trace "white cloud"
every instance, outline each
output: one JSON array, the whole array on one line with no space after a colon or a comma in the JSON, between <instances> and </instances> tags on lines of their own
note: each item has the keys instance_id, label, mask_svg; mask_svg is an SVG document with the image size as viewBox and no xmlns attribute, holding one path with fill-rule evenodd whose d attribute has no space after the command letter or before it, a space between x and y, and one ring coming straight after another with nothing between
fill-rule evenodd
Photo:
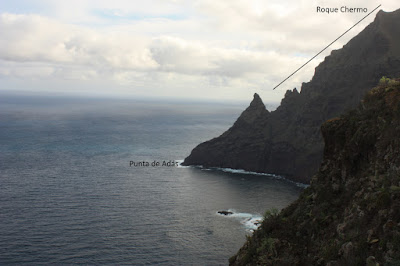
<instances>
[{"instance_id":1,"label":"white cloud","mask_svg":"<svg viewBox=\"0 0 400 266\"><path fill-rule=\"evenodd\" d=\"M123 0L105 1L79 0L61 1L38 0L30 3L41 4L40 12L33 14L15 14L3 12L0 16L0 81L8 78L48 80L62 84L63 80L75 80L78 87L80 81L115 85L112 90L124 92L129 89L140 95L179 95L183 97L223 97L242 98L256 91L267 99L280 100L286 90L301 86L301 82L309 80L313 74L313 68L328 54L330 49L290 79L276 91L271 91L274 86L361 18L365 14L318 14L314 11L317 5L350 5L349 1L299 1L289 0L284 2L280 1L243 0L217 1L205 0L201 1L155 0L142 2ZM374 14L331 48L339 48L373 20ZM351 5L372 8L378 5L373 1L352 0ZM393 0L384 3L384 10L393 11L397 3ZM105 85L100 90L106 91L111 89ZM25 1L16 0L16 5Z\"/></svg>"},{"instance_id":2,"label":"white cloud","mask_svg":"<svg viewBox=\"0 0 400 266\"><path fill-rule=\"evenodd\" d=\"M145 36L128 36L120 32L96 31L81 27L62 24L52 20L38 16L2 14L0 18L0 28L4 33L4 37L0 42L0 59L17 62L33 62L59 64L64 68L69 65L84 66L98 70L108 70L113 72L124 71L151 71L174 72L195 75L215 75L236 78L249 73L263 73L274 68L270 66L293 60L277 53L272 51L266 52L209 46L198 41L185 40L177 37L163 36L151 39Z\"/></svg>"},{"instance_id":3,"label":"white cloud","mask_svg":"<svg viewBox=\"0 0 400 266\"><path fill-rule=\"evenodd\" d=\"M156 67L156 63L151 58L149 51L146 47L146 40L142 38L119 36L100 32L81 27L63 24L53 20L34 15L22 15L2 14L0 17L0 29L4 36L0 40L0 58L4 60L24 62L46 62L64 64L72 64L103 68L134 68L146 70Z\"/></svg>"}]
</instances>

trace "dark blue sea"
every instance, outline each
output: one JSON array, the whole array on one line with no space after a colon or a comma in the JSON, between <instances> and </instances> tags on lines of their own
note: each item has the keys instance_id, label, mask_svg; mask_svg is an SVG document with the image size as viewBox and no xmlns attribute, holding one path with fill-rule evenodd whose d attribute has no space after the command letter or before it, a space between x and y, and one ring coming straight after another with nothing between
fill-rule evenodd
<instances>
[{"instance_id":1,"label":"dark blue sea","mask_svg":"<svg viewBox=\"0 0 400 266\"><path fill-rule=\"evenodd\" d=\"M230 127L244 109L246 104L158 101L123 99L96 99L61 96L30 96L7 94L0 97L0 265L84 264L179 265L227 265L229 259L242 245L266 210L273 207L280 209L295 201L302 188L279 177L252 174L224 169L206 169L176 166L177 162L185 158L197 144L221 134ZM217 214L221 210L233 211L233 215L227 216ZM130 160L137 166L130 166Z\"/></svg>"}]
</instances>

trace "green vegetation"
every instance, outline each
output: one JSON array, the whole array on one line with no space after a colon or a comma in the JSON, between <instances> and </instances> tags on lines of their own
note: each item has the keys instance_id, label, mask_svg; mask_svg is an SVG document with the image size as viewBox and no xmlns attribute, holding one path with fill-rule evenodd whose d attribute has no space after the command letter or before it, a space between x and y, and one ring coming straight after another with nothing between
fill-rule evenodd
<instances>
[{"instance_id":1,"label":"green vegetation","mask_svg":"<svg viewBox=\"0 0 400 266\"><path fill-rule=\"evenodd\" d=\"M383 76L379 81L379 86L385 86L389 88L396 85L399 85L399 80L397 79L393 79Z\"/></svg>"},{"instance_id":2,"label":"green vegetation","mask_svg":"<svg viewBox=\"0 0 400 266\"><path fill-rule=\"evenodd\" d=\"M324 158L319 171L313 178L312 185L303 191L298 200L280 212L276 208L266 211L262 224L246 242L242 249L229 261L233 265L327 265L378 265L399 265L400 259L400 114L400 80L383 77L377 86L368 93L358 108L343 115L339 118L332 119L323 124L321 129L325 142Z\"/></svg>"},{"instance_id":3,"label":"green vegetation","mask_svg":"<svg viewBox=\"0 0 400 266\"><path fill-rule=\"evenodd\" d=\"M260 247L257 248L257 253L265 253L264 256L268 257L277 255L277 252L275 248L275 243L276 239L268 237L261 239L261 243Z\"/></svg>"},{"instance_id":4,"label":"green vegetation","mask_svg":"<svg viewBox=\"0 0 400 266\"><path fill-rule=\"evenodd\" d=\"M274 218L278 216L279 212L280 211L276 208L272 208L268 210L264 213L263 219L265 220L270 218Z\"/></svg>"}]
</instances>

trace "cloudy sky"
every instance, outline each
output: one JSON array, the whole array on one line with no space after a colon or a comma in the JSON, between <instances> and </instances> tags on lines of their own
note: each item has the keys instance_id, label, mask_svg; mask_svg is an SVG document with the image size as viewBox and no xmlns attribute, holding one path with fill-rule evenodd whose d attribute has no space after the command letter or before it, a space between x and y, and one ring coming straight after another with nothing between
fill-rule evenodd
<instances>
[{"instance_id":1,"label":"cloudy sky","mask_svg":"<svg viewBox=\"0 0 400 266\"><path fill-rule=\"evenodd\" d=\"M145 1L127 0L2 0L0 6L0 90L26 91L32 93L76 93L80 94L160 98L250 100L254 92L259 93L265 102L280 101L287 89L300 88L301 84L310 80L318 63L334 49L340 48L374 19L376 12L289 80L274 91L273 87L363 17L365 13L350 13L322 14L316 12L317 6L328 7L363 7L371 11L381 3L381 9L389 12L398 8L397 0L385 0L381 2L373 0L242 0L149 0Z\"/></svg>"}]
</instances>

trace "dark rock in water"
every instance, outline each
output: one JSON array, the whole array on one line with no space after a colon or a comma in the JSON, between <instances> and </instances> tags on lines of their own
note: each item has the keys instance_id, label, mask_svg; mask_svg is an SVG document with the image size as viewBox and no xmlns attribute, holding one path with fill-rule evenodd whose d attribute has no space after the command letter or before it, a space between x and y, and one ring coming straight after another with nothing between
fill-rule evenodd
<instances>
[{"instance_id":1,"label":"dark rock in water","mask_svg":"<svg viewBox=\"0 0 400 266\"><path fill-rule=\"evenodd\" d=\"M256 93L250 105L241 115L230 129L218 137L198 145L184 161L182 165L202 165L206 167L219 167L239 169L250 171L284 175L292 180L307 183L318 168L321 162L323 150L323 141L319 126L326 120L337 116L345 111L355 107L369 88L373 87L382 76L396 77L400 75L400 10L391 13L379 12L375 20L341 49L331 53L315 70L315 74L311 81L303 84L300 93L295 89L287 92L278 109L272 112L267 111L260 97Z\"/></svg>"},{"instance_id":2,"label":"dark rock in water","mask_svg":"<svg viewBox=\"0 0 400 266\"><path fill-rule=\"evenodd\" d=\"M234 212L226 211L218 211L219 214L226 215L232 215L233 213Z\"/></svg>"},{"instance_id":3,"label":"dark rock in water","mask_svg":"<svg viewBox=\"0 0 400 266\"><path fill-rule=\"evenodd\" d=\"M400 80L382 79L378 86L369 91L357 109L350 111L339 117L326 121L321 128L325 144L323 161L318 172L313 178L310 186L301 193L299 199L276 215L265 219L260 227L247 241L235 256L230 259L230 265L330 265L334 266L349 265L400 265Z\"/></svg>"},{"instance_id":4,"label":"dark rock in water","mask_svg":"<svg viewBox=\"0 0 400 266\"><path fill-rule=\"evenodd\" d=\"M256 220L258 221L254 222L254 225L258 226L259 225L260 225L262 221Z\"/></svg>"}]
</instances>

